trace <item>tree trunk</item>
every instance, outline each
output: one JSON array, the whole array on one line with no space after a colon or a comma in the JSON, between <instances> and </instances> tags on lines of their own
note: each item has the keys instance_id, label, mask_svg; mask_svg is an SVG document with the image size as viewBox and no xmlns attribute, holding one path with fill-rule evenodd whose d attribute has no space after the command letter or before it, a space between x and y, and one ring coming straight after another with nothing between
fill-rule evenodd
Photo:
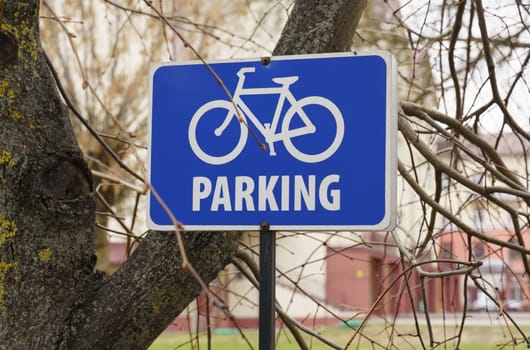
<instances>
[{"instance_id":1,"label":"tree trunk","mask_svg":"<svg viewBox=\"0 0 530 350\"><path fill-rule=\"evenodd\" d=\"M92 178L77 144L64 106L61 102L40 47L38 22L39 0L13 1L0 0L0 346L0 350L57 349L145 349L201 291L200 285L187 270L182 269L180 254L174 233L150 232L122 268L110 277L94 272L94 246L95 199ZM348 49L365 1L344 1L324 1L297 1L274 54L340 51ZM183 234L190 260L204 281L212 281L234 253L239 233L188 233Z\"/></svg>"},{"instance_id":2,"label":"tree trunk","mask_svg":"<svg viewBox=\"0 0 530 350\"><path fill-rule=\"evenodd\" d=\"M339 52L351 50L354 34L363 12L366 6L367 0L329 0L325 1L319 0L297 0L295 4L289 19L284 28L274 51L273 55L287 55L332 52Z\"/></svg>"}]
</instances>

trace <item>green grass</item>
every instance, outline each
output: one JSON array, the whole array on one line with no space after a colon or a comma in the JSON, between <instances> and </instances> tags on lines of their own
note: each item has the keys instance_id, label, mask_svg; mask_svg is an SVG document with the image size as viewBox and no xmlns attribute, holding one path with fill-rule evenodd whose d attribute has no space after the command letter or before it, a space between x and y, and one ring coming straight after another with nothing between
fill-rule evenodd
<instances>
[{"instance_id":1,"label":"green grass","mask_svg":"<svg viewBox=\"0 0 530 350\"><path fill-rule=\"evenodd\" d=\"M390 342L390 328L386 329L381 325L368 325L362 333L372 340L357 336L348 349L370 350L387 348L396 350L405 349L422 349L419 339L415 334L414 325L398 327L399 334L395 334ZM514 336L520 337L514 330L503 327L486 327L474 326L465 328L460 346L460 350L472 350L527 349L526 345L522 344L515 346L510 343L510 332L514 332ZM191 344L189 334L177 333L165 333L158 338L148 350L189 350L208 349L207 337L202 335ZM218 350L239 350L258 349L258 331L245 331L245 335L252 346L249 346L239 333L235 334L212 334L211 349ZM344 347L354 334L352 330L339 327L324 329L320 332L340 346ZM278 343L275 350L294 350L299 348L290 334L283 332L277 336ZM455 335L456 330L449 327L433 327L434 338L438 341ZM318 340L305 337L310 348L316 350L332 349ZM438 345L432 349L455 349L456 342L452 340ZM422 336L426 348L430 349L428 330L422 327ZM530 333L530 327L525 327L524 331ZM373 345L371 341L375 341L379 346Z\"/></svg>"}]
</instances>

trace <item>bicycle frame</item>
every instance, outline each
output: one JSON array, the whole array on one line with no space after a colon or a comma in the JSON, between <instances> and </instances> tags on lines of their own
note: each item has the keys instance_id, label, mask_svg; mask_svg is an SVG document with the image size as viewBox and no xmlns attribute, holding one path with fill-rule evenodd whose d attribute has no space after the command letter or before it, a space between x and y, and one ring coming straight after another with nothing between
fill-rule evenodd
<instances>
[{"instance_id":1,"label":"bicycle frame","mask_svg":"<svg viewBox=\"0 0 530 350\"><path fill-rule=\"evenodd\" d=\"M280 119L280 115L286 99L292 107L295 106L297 101L291 92L289 88L293 82L280 82L281 85L276 87L254 88L244 88L245 74L256 71L254 67L243 67L237 74L239 78L232 98L235 105L242 113L241 118L245 117L252 122L257 129L264 137L268 145L270 151L270 155L276 155L273 144L278 141L293 137L307 134L315 132L316 128L304 111L300 108L298 112L304 124L305 125L294 130L276 132ZM262 95L271 95L278 93L279 97L271 123L262 123L241 98L241 96ZM237 113L229 112L223 122L215 131L215 135L220 135L229 124L233 117L238 118Z\"/></svg>"}]
</instances>

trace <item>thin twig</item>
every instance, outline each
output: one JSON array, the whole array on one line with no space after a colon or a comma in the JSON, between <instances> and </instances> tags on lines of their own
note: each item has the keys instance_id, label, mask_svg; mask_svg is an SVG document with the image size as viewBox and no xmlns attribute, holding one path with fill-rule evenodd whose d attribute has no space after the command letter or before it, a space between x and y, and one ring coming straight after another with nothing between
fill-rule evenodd
<instances>
[{"instance_id":1,"label":"thin twig","mask_svg":"<svg viewBox=\"0 0 530 350\"><path fill-rule=\"evenodd\" d=\"M109 154L120 166L122 168L130 174L142 182L146 181L137 173L128 167L121 159L112 149L101 137L98 133L92 126L83 116L72 102L65 90L62 84L54 67L46 53L44 51L44 56L57 86L62 97L69 108L73 112L76 117L85 127L92 135L103 147Z\"/></svg>"},{"instance_id":2,"label":"thin twig","mask_svg":"<svg viewBox=\"0 0 530 350\"><path fill-rule=\"evenodd\" d=\"M145 195L146 193L146 187L140 187L136 186L121 178L105 173L95 170L91 170L93 176L110 181L111 182L119 184L131 190L136 192L141 195Z\"/></svg>"},{"instance_id":3,"label":"thin twig","mask_svg":"<svg viewBox=\"0 0 530 350\"><path fill-rule=\"evenodd\" d=\"M154 6L152 1L148 0L143 0L159 17L177 36L181 40L185 47L189 48L197 58L201 61L223 90L229 99L233 107L235 113L240 123L243 123L253 138L258 144L260 148L264 151L266 151L267 147L259 138L252 128L250 128L245 118L241 114L240 110L235 103L232 95L224 83L208 62L204 59L194 47L187 41L167 18Z\"/></svg>"},{"instance_id":4,"label":"thin twig","mask_svg":"<svg viewBox=\"0 0 530 350\"><path fill-rule=\"evenodd\" d=\"M455 60L454 53L456 44L460 30L462 25L462 21L466 5L466 1L461 1L458 7L451 35L448 54L449 66L453 83L456 102L456 111L455 115L458 120L462 119L463 110L462 93L460 90L460 85L458 77L455 66Z\"/></svg>"},{"instance_id":5,"label":"thin twig","mask_svg":"<svg viewBox=\"0 0 530 350\"><path fill-rule=\"evenodd\" d=\"M301 349L308 349L307 345L297 330L297 328L312 336L313 336L329 346L339 350L343 348L322 336L321 335L306 327L297 321L293 319L283 311L279 305L275 301L275 309L281 319L290 330ZM246 264L254 276L249 276L244 267L240 269L241 273L246 275L248 279L255 287L259 289L259 285L257 281L259 278L259 268L251 256L245 251L239 248L235 256Z\"/></svg>"},{"instance_id":6,"label":"thin twig","mask_svg":"<svg viewBox=\"0 0 530 350\"><path fill-rule=\"evenodd\" d=\"M519 125L508 110L500 94L497 80L494 60L490 45L490 37L488 34L484 10L481 0L474 0L476 6L478 22L482 41L484 54L488 68L490 85L495 102L501 110L503 114L505 122L514 130L524 137L525 139L530 140L530 134Z\"/></svg>"}]
</instances>

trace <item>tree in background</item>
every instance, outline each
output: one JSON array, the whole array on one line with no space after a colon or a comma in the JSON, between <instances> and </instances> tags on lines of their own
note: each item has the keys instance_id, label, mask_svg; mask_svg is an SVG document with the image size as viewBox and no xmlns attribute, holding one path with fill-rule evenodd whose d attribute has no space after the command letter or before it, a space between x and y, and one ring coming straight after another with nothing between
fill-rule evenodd
<instances>
[{"instance_id":1,"label":"tree in background","mask_svg":"<svg viewBox=\"0 0 530 350\"><path fill-rule=\"evenodd\" d=\"M124 11L124 7L114 2L95 2L55 1L51 0L43 3L41 14L43 19L41 33L47 55L53 61L71 103L83 112L84 117L119 158L137 172L145 171L145 145L130 144L147 138L148 85L147 80L152 64L169 59L174 60L190 59L192 55L184 46L176 35L162 25L156 17L144 10ZM95 179L95 192L97 196L97 213L95 239L98 271L113 272L109 265L108 232L117 230L128 238L129 249L135 237L135 225L144 218L129 214L137 206L143 192L142 185L130 181L126 187L115 183L116 179L127 178L127 172L122 169L100 142L87 132L84 126L74 117L72 121L82 150ZM209 37L207 32L216 30L209 22L220 24L224 17L220 15L220 9L229 17L242 15L243 4L234 1L229 6L215 2L206 2L183 5L165 4L161 10L171 13L170 17L186 34L190 34L194 47L213 46L214 32ZM189 20L190 15L206 24L193 23ZM204 34L195 40L194 31Z\"/></svg>"},{"instance_id":2,"label":"tree in background","mask_svg":"<svg viewBox=\"0 0 530 350\"><path fill-rule=\"evenodd\" d=\"M94 272L93 231L96 223L105 228L117 222L120 232L135 238L144 232L137 222L137 205L129 205L145 195L143 159L149 64L161 60L196 59L189 46L206 58L345 51L367 49L388 49L397 57L400 77L399 142L399 226L394 232L377 234L339 233L318 236L301 234L283 236L278 243L297 254L291 265L280 265L282 281L309 298L320 309L346 324L352 316L364 322L343 341L325 337L290 318L288 307L277 311L301 348L309 348L300 331L338 350L364 341L376 348L447 345L459 349L478 290L484 295L507 331L505 342L526 342L526 337L510 309L504 290L508 280L521 301L528 300L528 173L528 115L529 7L516 0L500 4L494 1L361 1L245 1L229 3L198 1L177 8L169 1L102 1L63 7L45 0L41 9L45 46L61 79L53 78L39 45L38 1L0 1L0 349L52 348L144 349L229 262L252 282L257 272L252 235L245 235L238 247L239 233L208 234L147 232L132 257L111 277ZM370 308L339 314L326 301L314 296L307 279L318 270L308 268L345 254L348 247L358 247L378 253L384 268L374 268L383 284L373 292ZM403 346L396 321L399 309L388 309L387 296L396 305L410 304L416 327ZM426 302L434 282L444 318L443 332L433 332L429 319L436 306ZM292 245L294 236L313 241L315 249L301 257ZM375 318L382 321L383 340L365 330L364 323ZM209 293L210 302L229 319L232 315L223 300ZM80 153L67 117L71 114L84 153ZM97 195L104 212L95 217ZM60 96L55 89L56 79L66 89ZM289 17L281 36L278 28ZM91 173L101 180L95 185ZM362 258L352 257L351 266ZM316 254L318 245L326 254Z\"/></svg>"},{"instance_id":3,"label":"tree in background","mask_svg":"<svg viewBox=\"0 0 530 350\"><path fill-rule=\"evenodd\" d=\"M57 349L144 349L203 288L199 282L212 280L233 254L239 233L206 234L149 232L131 257L111 278L94 272L93 235L95 208L94 183L73 134L66 110L54 85L53 73L40 47L39 1L1 1L2 37L2 115L1 121L2 181L0 194L1 242L1 269L0 348L6 349L50 348ZM330 30L336 30L332 21L342 17L341 24L350 23L348 33L338 38L331 36L316 40L305 50L344 50L349 47L358 16L351 17L349 13L360 13L363 8L344 2L329 7L326 25ZM282 39L291 41L300 28L299 23L292 29L286 30ZM314 8L302 8L293 12L293 19L299 10L307 17L315 16ZM121 163L136 178L143 181L142 177ZM150 2L144 10L156 9ZM75 106L67 99L68 106L75 111ZM87 80L82 83L91 88Z\"/></svg>"}]
</instances>

